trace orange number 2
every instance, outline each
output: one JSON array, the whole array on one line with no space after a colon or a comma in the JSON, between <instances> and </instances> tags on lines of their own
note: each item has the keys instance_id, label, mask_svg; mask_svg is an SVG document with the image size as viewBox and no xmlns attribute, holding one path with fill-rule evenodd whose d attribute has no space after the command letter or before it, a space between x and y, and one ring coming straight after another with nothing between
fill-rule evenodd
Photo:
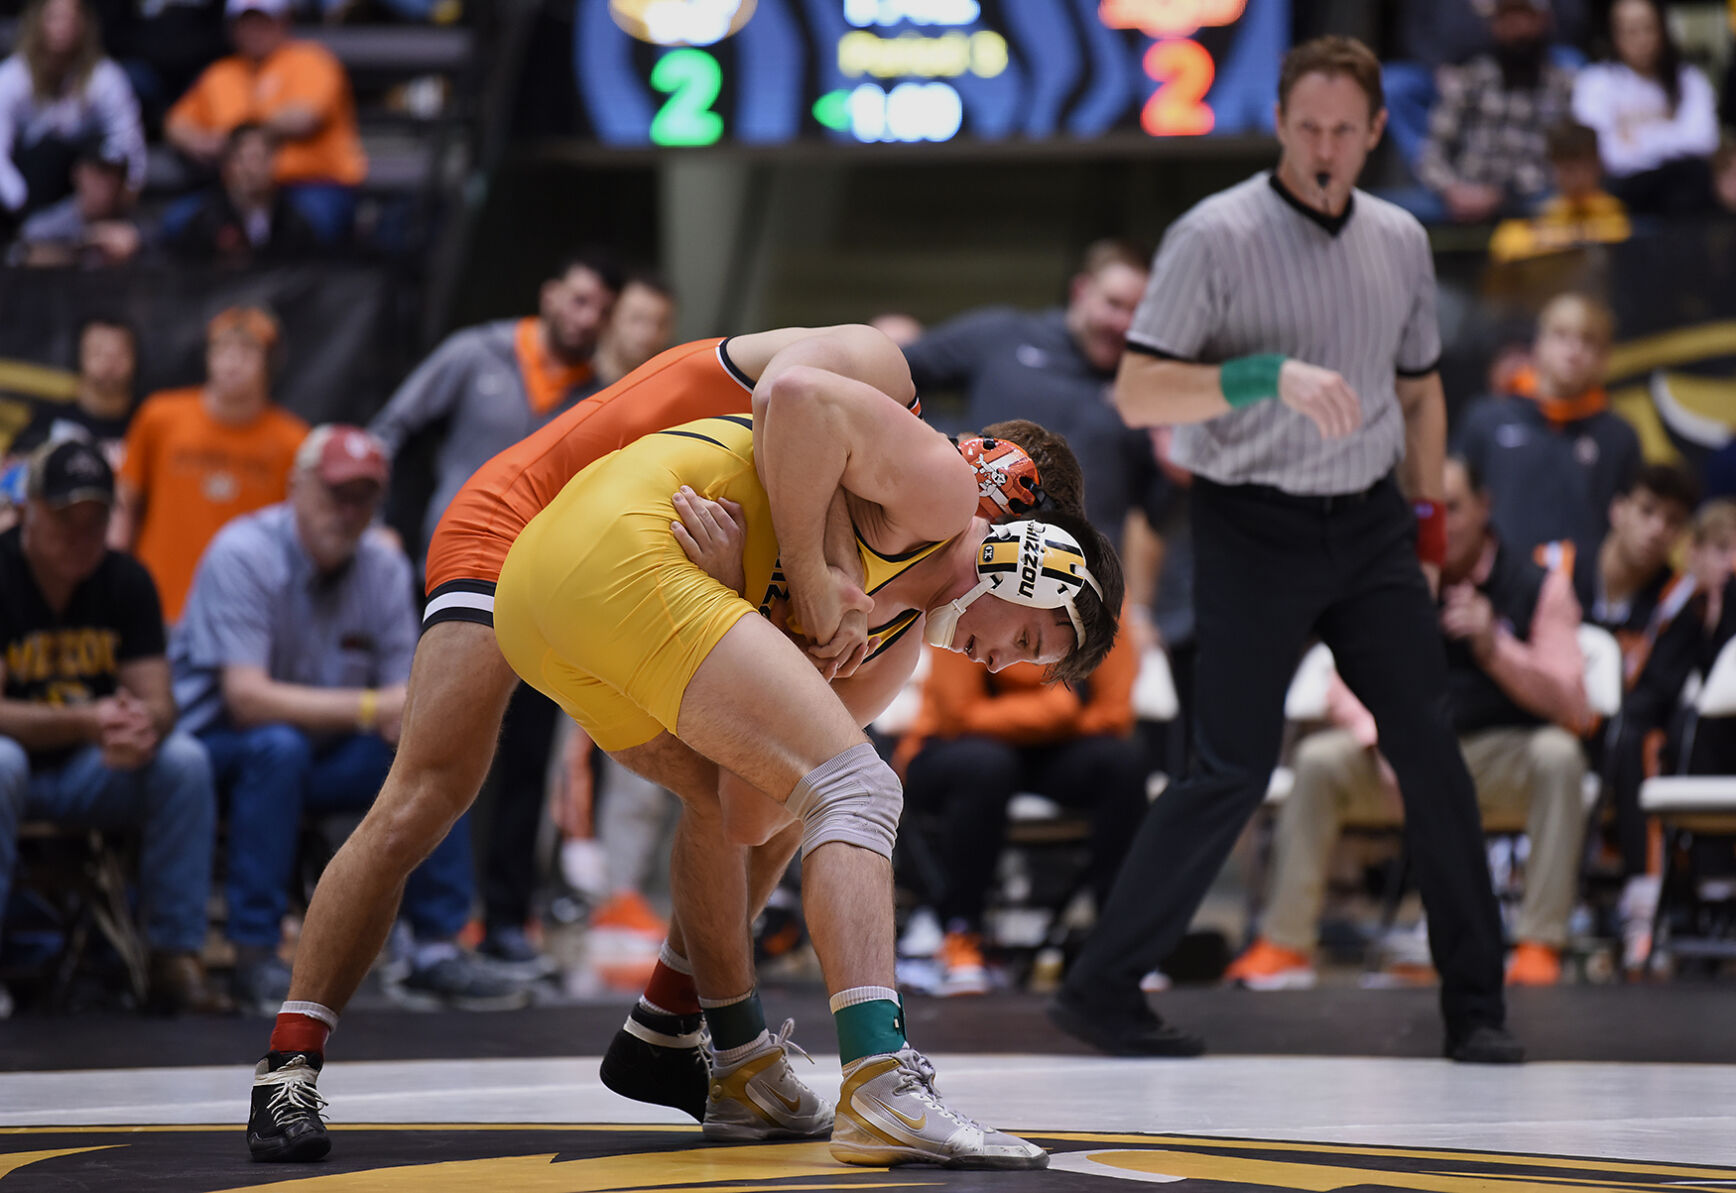
<instances>
[{"instance_id":1,"label":"orange number 2","mask_svg":"<svg viewBox=\"0 0 1736 1193\"><path fill-rule=\"evenodd\" d=\"M1208 133L1214 128L1215 114L1203 100L1215 77L1215 64L1209 52L1197 42L1184 39L1168 39L1155 43L1146 54L1143 61L1146 74L1159 85L1142 110L1141 125L1152 136L1196 136Z\"/></svg>"}]
</instances>

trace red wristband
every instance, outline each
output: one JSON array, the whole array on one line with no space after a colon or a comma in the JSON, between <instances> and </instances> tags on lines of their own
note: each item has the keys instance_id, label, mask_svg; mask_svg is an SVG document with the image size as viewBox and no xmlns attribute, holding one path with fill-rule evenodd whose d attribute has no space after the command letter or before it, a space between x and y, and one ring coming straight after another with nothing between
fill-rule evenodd
<instances>
[{"instance_id":1,"label":"red wristband","mask_svg":"<svg viewBox=\"0 0 1736 1193\"><path fill-rule=\"evenodd\" d=\"M1413 502L1413 508L1417 523L1416 553L1420 562L1438 567L1443 565L1446 553L1446 532L1444 508L1440 502L1428 499L1419 499Z\"/></svg>"}]
</instances>

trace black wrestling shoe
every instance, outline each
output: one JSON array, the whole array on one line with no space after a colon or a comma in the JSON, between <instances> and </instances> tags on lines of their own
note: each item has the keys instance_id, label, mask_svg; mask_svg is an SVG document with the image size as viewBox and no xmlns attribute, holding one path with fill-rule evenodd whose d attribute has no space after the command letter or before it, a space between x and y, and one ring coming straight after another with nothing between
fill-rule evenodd
<instances>
[{"instance_id":1,"label":"black wrestling shoe","mask_svg":"<svg viewBox=\"0 0 1736 1193\"><path fill-rule=\"evenodd\" d=\"M327 1130L319 1111L327 1104L315 1087L324 1058L312 1052L269 1052L256 1066L247 1136L249 1150L256 1161L283 1162L307 1162L323 1158L331 1148Z\"/></svg>"},{"instance_id":2,"label":"black wrestling shoe","mask_svg":"<svg viewBox=\"0 0 1736 1193\"><path fill-rule=\"evenodd\" d=\"M703 1123L708 1100L709 1073L700 1015L669 1015L648 1011L643 1005L635 1005L622 1028L616 1033L600 1065L600 1077L605 1086L617 1094L633 1100L676 1108Z\"/></svg>"}]
</instances>

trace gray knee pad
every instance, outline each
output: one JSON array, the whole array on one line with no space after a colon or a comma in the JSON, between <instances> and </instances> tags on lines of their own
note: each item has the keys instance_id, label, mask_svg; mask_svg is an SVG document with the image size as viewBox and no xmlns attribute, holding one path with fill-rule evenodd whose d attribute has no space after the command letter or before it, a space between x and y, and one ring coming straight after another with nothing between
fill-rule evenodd
<instances>
[{"instance_id":1,"label":"gray knee pad","mask_svg":"<svg viewBox=\"0 0 1736 1193\"><path fill-rule=\"evenodd\" d=\"M869 850L890 860L903 804L902 786L896 774L879 758L871 744L864 743L842 752L805 775L791 794L785 806L804 823L803 858L820 846L832 842L842 842Z\"/></svg>"}]
</instances>

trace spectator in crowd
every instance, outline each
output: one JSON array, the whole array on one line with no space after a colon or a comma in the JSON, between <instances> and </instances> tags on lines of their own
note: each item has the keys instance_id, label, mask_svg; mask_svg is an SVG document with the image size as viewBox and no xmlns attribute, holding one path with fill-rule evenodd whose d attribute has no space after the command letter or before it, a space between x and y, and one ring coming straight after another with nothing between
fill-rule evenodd
<instances>
[{"instance_id":1,"label":"spectator in crowd","mask_svg":"<svg viewBox=\"0 0 1736 1193\"><path fill-rule=\"evenodd\" d=\"M1718 147L1719 133L1715 96L1703 72L1683 63L1659 0L1616 0L1609 11L1610 60L1589 65L1575 80L1572 109L1577 120L1597 131L1603 162L1610 176L1609 189L1636 214L1695 214L1710 207L1709 160Z\"/></svg>"},{"instance_id":2,"label":"spectator in crowd","mask_svg":"<svg viewBox=\"0 0 1736 1193\"><path fill-rule=\"evenodd\" d=\"M1570 110L1573 82L1572 71L1549 60L1549 9L1535 0L1496 0L1490 22L1493 48L1460 66L1443 66L1438 73L1440 95L1430 115L1429 134L1416 169L1429 198L1415 212L1424 220L1446 217L1458 223L1482 223L1499 214L1525 209L1547 190L1550 181L1545 162L1546 131Z\"/></svg>"},{"instance_id":3,"label":"spectator in crowd","mask_svg":"<svg viewBox=\"0 0 1736 1193\"><path fill-rule=\"evenodd\" d=\"M623 282L615 266L598 254L585 254L562 261L540 288L538 316L482 324L453 333L403 382L369 428L394 456L413 435L439 425L445 429L436 453L434 488L423 523L425 546L452 497L478 467L600 388L593 355ZM546 790L545 777L558 709L528 685L517 687L506 715L493 776L495 803L484 868L485 954L525 971L549 968L525 936L537 874L536 851Z\"/></svg>"},{"instance_id":4,"label":"spectator in crowd","mask_svg":"<svg viewBox=\"0 0 1736 1193\"><path fill-rule=\"evenodd\" d=\"M1660 866L1647 819L1639 805L1639 789L1647 773L1651 742L1670 726L1691 673L1706 674L1720 652L1736 634L1736 501L1715 500L1704 503L1693 519L1684 583L1673 589L1661 605L1661 625L1644 666L1625 697L1615 735L1606 752L1604 783L1614 808L1626 882L1620 904L1624 970L1632 974L1642 969L1650 952L1652 926L1658 900ZM1697 728L1687 769L1691 773L1736 773L1736 739L1725 722L1705 722ZM1662 758L1680 757L1680 748L1660 750Z\"/></svg>"},{"instance_id":5,"label":"spectator in crowd","mask_svg":"<svg viewBox=\"0 0 1736 1193\"><path fill-rule=\"evenodd\" d=\"M104 43L125 74L138 99L148 135L154 140L160 137L162 122L168 108L209 64L222 56L226 48L223 24L224 0L86 0L92 13L100 20Z\"/></svg>"},{"instance_id":6,"label":"spectator in crowd","mask_svg":"<svg viewBox=\"0 0 1736 1193\"><path fill-rule=\"evenodd\" d=\"M368 532L388 480L384 447L359 428L327 424L311 431L296 454L289 500L238 518L222 529L203 556L171 654L183 728L204 740L228 807L227 930L237 947L236 994L245 1007L274 1015L287 995L291 970L275 954L305 816L368 807L388 771L400 726L417 625L409 560L385 536ZM468 836L463 820L408 879L405 907L417 941L405 992L443 1002L485 1006L521 1004L523 990L479 970L454 943L469 916L473 887Z\"/></svg>"},{"instance_id":7,"label":"spectator in crowd","mask_svg":"<svg viewBox=\"0 0 1736 1193\"><path fill-rule=\"evenodd\" d=\"M302 420L273 403L269 395L270 361L280 336L276 320L258 308L230 308L214 318L207 328L207 380L204 386L158 392L145 400L128 431L119 478L120 509L115 532L116 545L136 552L156 581L169 622L178 622L199 558L212 538L230 519L284 499L295 452L308 430Z\"/></svg>"},{"instance_id":8,"label":"spectator in crowd","mask_svg":"<svg viewBox=\"0 0 1736 1193\"><path fill-rule=\"evenodd\" d=\"M1691 473L1675 465L1650 464L1642 466L1630 485L1613 500L1609 513L1610 528L1596 552L1578 552L1571 543L1543 547L1539 561L1550 567L1562 567L1572 576L1575 593L1586 623L1611 631L1623 648L1625 686L1633 684L1670 612L1669 596L1680 581L1672 561L1699 500L1700 488Z\"/></svg>"},{"instance_id":9,"label":"spectator in crowd","mask_svg":"<svg viewBox=\"0 0 1736 1193\"><path fill-rule=\"evenodd\" d=\"M1508 968L1508 984L1549 985L1560 980L1560 957L1576 892L1585 817L1581 800L1586 763L1578 739L1589 720L1577 634L1581 616L1567 574L1547 570L1501 540L1489 524L1490 497L1463 459L1447 462L1445 492L1448 552L1441 574L1441 627L1447 641L1450 709L1484 814L1525 810L1531 849L1516 935L1518 944ZM1264 989L1313 984L1311 960L1332 848L1346 819L1376 819L1395 810L1396 781L1381 757L1373 718L1340 683L1330 704L1336 728L1306 738L1297 752L1294 787L1280 812L1271 880L1258 939L1225 973L1229 980Z\"/></svg>"},{"instance_id":10,"label":"spectator in crowd","mask_svg":"<svg viewBox=\"0 0 1736 1193\"><path fill-rule=\"evenodd\" d=\"M674 330L676 307L675 294L666 280L658 271L643 270L628 273L598 337L595 353L595 384L600 388L612 384L668 347Z\"/></svg>"},{"instance_id":11,"label":"spectator in crowd","mask_svg":"<svg viewBox=\"0 0 1736 1193\"><path fill-rule=\"evenodd\" d=\"M99 267L124 264L137 255L142 239L139 227L128 216L133 196L127 185L127 164L99 143L91 143L81 150L72 170L73 194L35 212L24 220L11 256L15 264L36 267Z\"/></svg>"},{"instance_id":12,"label":"spectator in crowd","mask_svg":"<svg viewBox=\"0 0 1736 1193\"><path fill-rule=\"evenodd\" d=\"M229 132L220 166L220 178L165 233L165 246L177 257L235 266L308 257L319 252L321 245L317 234L275 179L273 169L273 135L262 125L244 122Z\"/></svg>"},{"instance_id":13,"label":"spectator in crowd","mask_svg":"<svg viewBox=\"0 0 1736 1193\"><path fill-rule=\"evenodd\" d=\"M1590 297L1569 292L1550 301L1539 316L1531 369L1517 373L1510 393L1478 400L1466 413L1458 432L1456 449L1489 485L1495 529L1509 549L1527 555L1544 542L1571 540L1580 552L1595 553L1603 542L1612 501L1630 486L1641 462L1639 440L1631 425L1610 410L1603 383L1613 331L1613 318L1607 307Z\"/></svg>"},{"instance_id":14,"label":"spectator in crowd","mask_svg":"<svg viewBox=\"0 0 1736 1193\"><path fill-rule=\"evenodd\" d=\"M237 53L212 64L169 112L164 129L171 144L198 164L215 167L227 147L229 134L238 125L257 122L277 138L274 177L326 245L346 240L355 217L356 189L366 176L367 162L361 146L350 85L341 63L319 43L289 37L288 0L227 0L226 10Z\"/></svg>"},{"instance_id":15,"label":"spectator in crowd","mask_svg":"<svg viewBox=\"0 0 1736 1193\"><path fill-rule=\"evenodd\" d=\"M934 814L939 820L939 850L945 884L938 901L944 931L940 994L984 994L990 986L982 952L985 904L993 886L1012 796L1022 791L1036 792L1067 806L1088 809L1092 821L1090 877L1099 906L1109 893L1123 856L1147 805L1143 748L1133 738L1132 690L1138 667L1138 651L1124 635L1087 682L1076 688L1047 682L1044 667L1019 663L994 673L963 654L930 650L932 667L924 684L921 712L898 752L907 763L906 796L910 807Z\"/></svg>"},{"instance_id":16,"label":"spectator in crowd","mask_svg":"<svg viewBox=\"0 0 1736 1193\"><path fill-rule=\"evenodd\" d=\"M1501 263L1597 244L1618 244L1631 236L1631 225L1623 203L1605 190L1596 132L1571 120L1552 125L1545 139L1555 192L1531 217L1506 219L1496 229L1488 249L1492 260Z\"/></svg>"},{"instance_id":17,"label":"spectator in crowd","mask_svg":"<svg viewBox=\"0 0 1736 1193\"><path fill-rule=\"evenodd\" d=\"M1736 434L1724 444L1711 453L1706 462L1704 473L1706 496L1710 498L1736 497Z\"/></svg>"},{"instance_id":18,"label":"spectator in crowd","mask_svg":"<svg viewBox=\"0 0 1736 1193\"><path fill-rule=\"evenodd\" d=\"M207 984L199 953L204 940L216 827L211 767L203 746L176 730L161 614L152 580L134 558L105 548L104 538L115 486L111 469L94 447L78 440L46 445L33 456L23 522L0 536L0 639L5 661L0 701L0 905L3 909L18 855L18 825L32 819L64 825L136 830L141 838L139 886L145 937L152 951L148 970L149 998L163 1010L224 1010Z\"/></svg>"},{"instance_id":19,"label":"spectator in crowd","mask_svg":"<svg viewBox=\"0 0 1736 1193\"><path fill-rule=\"evenodd\" d=\"M72 187L72 166L81 146L93 138L101 141L104 160L125 162L127 189L135 194L144 183L145 145L137 102L122 70L103 54L98 27L82 0L35 0L19 22L17 51L0 63L0 210L14 220L61 199Z\"/></svg>"},{"instance_id":20,"label":"spectator in crowd","mask_svg":"<svg viewBox=\"0 0 1736 1193\"><path fill-rule=\"evenodd\" d=\"M1108 399L1128 330L1147 280L1150 256L1141 246L1105 239L1089 246L1069 287L1067 306L1033 313L995 306L969 312L935 328L903 349L918 391L963 388L967 401L966 423L975 427L1009 419L1026 419L1064 435L1091 481L1085 492L1085 511L1092 524L1120 550L1130 513L1148 527L1159 519L1167 490L1146 432L1129 429ZM1132 575L1131 560L1128 586L1137 610L1145 609L1156 577Z\"/></svg>"},{"instance_id":21,"label":"spectator in crowd","mask_svg":"<svg viewBox=\"0 0 1736 1193\"><path fill-rule=\"evenodd\" d=\"M1479 56L1494 53L1496 46L1490 18L1495 6L1492 0L1432 0L1428 3L1397 5L1395 60L1384 63L1382 76L1389 117L1387 132L1406 164L1415 168L1427 138L1430 114L1439 95L1437 80L1441 68L1466 63ZM1549 11L1555 36L1548 49L1551 62L1568 70L1576 69L1586 61L1580 48L1589 43L1593 22L1587 0L1541 0L1538 7Z\"/></svg>"},{"instance_id":22,"label":"spectator in crowd","mask_svg":"<svg viewBox=\"0 0 1736 1193\"><path fill-rule=\"evenodd\" d=\"M71 402L42 407L13 441L8 451L16 455L30 453L45 443L70 438L82 439L95 445L112 468L119 469L125 436L133 414L138 341L132 327L118 318L100 315L87 319L78 332L77 384Z\"/></svg>"}]
</instances>

